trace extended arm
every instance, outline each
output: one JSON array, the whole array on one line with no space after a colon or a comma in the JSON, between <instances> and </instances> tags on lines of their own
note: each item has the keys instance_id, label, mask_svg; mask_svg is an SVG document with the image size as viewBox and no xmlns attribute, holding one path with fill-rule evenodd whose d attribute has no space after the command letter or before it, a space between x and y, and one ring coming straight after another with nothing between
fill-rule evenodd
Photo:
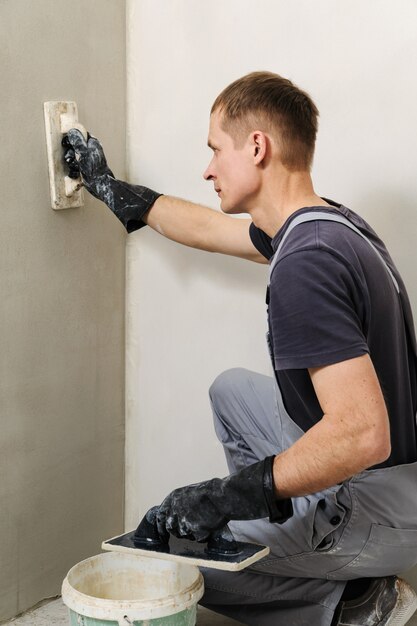
<instances>
[{"instance_id":1,"label":"extended arm","mask_svg":"<svg viewBox=\"0 0 417 626\"><path fill-rule=\"evenodd\" d=\"M218 211L181 199L169 196L161 196L144 216L143 221L160 234L179 243L202 250L230 255L261 263L267 263L267 259L260 254L252 243L249 233L250 219L241 219L228 216Z\"/></svg>"},{"instance_id":2,"label":"extended arm","mask_svg":"<svg viewBox=\"0 0 417 626\"><path fill-rule=\"evenodd\" d=\"M96 138L89 136L87 142L78 130L71 128L65 141L68 148L64 158L73 172L80 171L85 188L95 197L101 200L109 207L122 223L128 232L132 232L147 224L159 233L170 239L194 248L231 255L261 263L267 263L266 259L257 251L249 236L249 227L252 220L232 218L212 209L173 197L165 196L146 187L132 184L116 179L107 164L101 144Z\"/></svg>"}]
</instances>

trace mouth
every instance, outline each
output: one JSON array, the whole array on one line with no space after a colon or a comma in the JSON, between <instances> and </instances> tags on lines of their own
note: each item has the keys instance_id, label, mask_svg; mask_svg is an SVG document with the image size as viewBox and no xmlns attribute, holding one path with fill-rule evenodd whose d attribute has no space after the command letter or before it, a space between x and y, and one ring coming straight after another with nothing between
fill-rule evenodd
<instances>
[{"instance_id":1,"label":"mouth","mask_svg":"<svg viewBox=\"0 0 417 626\"><path fill-rule=\"evenodd\" d=\"M215 192L218 194L222 193L221 192L221 189L219 188L215 188Z\"/></svg>"}]
</instances>

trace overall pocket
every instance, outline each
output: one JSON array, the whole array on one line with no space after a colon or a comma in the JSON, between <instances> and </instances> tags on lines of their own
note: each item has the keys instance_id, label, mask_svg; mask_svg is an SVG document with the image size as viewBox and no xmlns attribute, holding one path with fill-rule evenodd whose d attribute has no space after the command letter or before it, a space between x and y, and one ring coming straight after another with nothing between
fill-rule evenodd
<instances>
[{"instance_id":1,"label":"overall pocket","mask_svg":"<svg viewBox=\"0 0 417 626\"><path fill-rule=\"evenodd\" d=\"M344 566L328 573L327 578L337 580L347 580L362 577L381 577L401 573L417 564L417 530L411 529L400 529L373 523L367 541L357 556Z\"/></svg>"},{"instance_id":2,"label":"overall pocket","mask_svg":"<svg viewBox=\"0 0 417 626\"><path fill-rule=\"evenodd\" d=\"M321 493L323 497L318 501L315 511L312 526L311 546L315 552L328 552L336 546L350 517L352 505L348 484L344 483L333 487Z\"/></svg>"},{"instance_id":3,"label":"overall pocket","mask_svg":"<svg viewBox=\"0 0 417 626\"><path fill-rule=\"evenodd\" d=\"M342 507L339 506L333 501L330 508L325 499L319 501L316 510L312 529L311 544L313 550L319 552L328 551L334 547L340 537L344 525L345 515L346 514Z\"/></svg>"}]
</instances>

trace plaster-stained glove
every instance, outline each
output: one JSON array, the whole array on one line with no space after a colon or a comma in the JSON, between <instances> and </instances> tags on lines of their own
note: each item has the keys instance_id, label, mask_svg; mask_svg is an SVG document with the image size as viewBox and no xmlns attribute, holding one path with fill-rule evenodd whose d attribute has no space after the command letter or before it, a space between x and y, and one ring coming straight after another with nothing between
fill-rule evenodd
<instances>
[{"instance_id":1,"label":"plaster-stained glove","mask_svg":"<svg viewBox=\"0 0 417 626\"><path fill-rule=\"evenodd\" d=\"M165 539L169 534L198 541L206 541L212 531L222 528L231 520L250 520L268 517L270 522L283 523L293 515L291 498L278 500L275 494L272 468L275 456L270 456L222 479L217 478L177 489L170 493L162 503L157 514L157 524L159 535Z\"/></svg>"},{"instance_id":2,"label":"plaster-stained glove","mask_svg":"<svg viewBox=\"0 0 417 626\"><path fill-rule=\"evenodd\" d=\"M68 148L65 153L64 158L68 165L72 176L77 175L77 164L85 187L92 195L105 203L119 219L129 233L134 231L146 225L141 219L152 206L158 197L162 195L146 187L138 185L133 185L117 179L109 168L101 145L97 138L88 135L87 142L80 131L76 129L70 129L63 141L64 147Z\"/></svg>"}]
</instances>

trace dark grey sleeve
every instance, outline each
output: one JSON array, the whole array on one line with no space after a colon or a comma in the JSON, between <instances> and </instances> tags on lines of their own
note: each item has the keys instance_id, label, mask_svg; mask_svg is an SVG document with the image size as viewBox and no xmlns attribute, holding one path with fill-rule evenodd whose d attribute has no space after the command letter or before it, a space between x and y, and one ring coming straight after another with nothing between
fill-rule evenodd
<instances>
[{"instance_id":1,"label":"dark grey sleeve","mask_svg":"<svg viewBox=\"0 0 417 626\"><path fill-rule=\"evenodd\" d=\"M249 231L250 237L252 242L255 247L266 259L270 260L273 255L273 250L271 244L271 238L263 231L255 226L253 222L250 224Z\"/></svg>"},{"instance_id":2,"label":"dark grey sleeve","mask_svg":"<svg viewBox=\"0 0 417 626\"><path fill-rule=\"evenodd\" d=\"M369 352L364 332L365 309L364 298L359 289L350 268L334 255L318 248L296 252L288 255L278 262L272 275L270 290L270 314L275 366L276 370L291 369L301 369L326 365L357 357Z\"/></svg>"}]
</instances>

